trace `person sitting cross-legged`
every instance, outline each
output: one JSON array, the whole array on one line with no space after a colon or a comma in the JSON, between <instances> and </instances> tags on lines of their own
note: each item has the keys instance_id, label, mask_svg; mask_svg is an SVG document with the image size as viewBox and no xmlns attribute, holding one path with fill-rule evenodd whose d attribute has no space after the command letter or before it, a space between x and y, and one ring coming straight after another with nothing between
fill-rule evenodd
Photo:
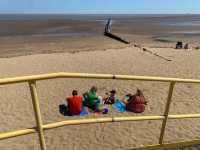
<instances>
[{"instance_id":1,"label":"person sitting cross-legged","mask_svg":"<svg viewBox=\"0 0 200 150\"><path fill-rule=\"evenodd\" d=\"M92 86L90 90L87 92L83 94L84 98L83 106L84 104L84 106L89 108L91 110L96 112L100 112L102 108L101 107L102 103L102 99L101 97L97 95L97 88L96 86Z\"/></svg>"},{"instance_id":2,"label":"person sitting cross-legged","mask_svg":"<svg viewBox=\"0 0 200 150\"><path fill-rule=\"evenodd\" d=\"M68 115L74 116L72 115L78 115L82 112L83 108L83 98L82 96L78 96L78 92L77 90L73 90L72 92L72 96L67 98L66 101L67 101Z\"/></svg>"},{"instance_id":3,"label":"person sitting cross-legged","mask_svg":"<svg viewBox=\"0 0 200 150\"><path fill-rule=\"evenodd\" d=\"M106 97L103 99L104 103L104 104L111 105L115 103L117 99L116 94L116 90L112 90L111 89L110 94L106 93Z\"/></svg>"},{"instance_id":4,"label":"person sitting cross-legged","mask_svg":"<svg viewBox=\"0 0 200 150\"><path fill-rule=\"evenodd\" d=\"M146 101L144 96L143 95L142 91L138 89L137 90L137 91L135 95L129 95L129 98L126 103L126 109L129 111L136 113L141 113L145 111L145 105L147 105L147 101Z\"/></svg>"}]
</instances>

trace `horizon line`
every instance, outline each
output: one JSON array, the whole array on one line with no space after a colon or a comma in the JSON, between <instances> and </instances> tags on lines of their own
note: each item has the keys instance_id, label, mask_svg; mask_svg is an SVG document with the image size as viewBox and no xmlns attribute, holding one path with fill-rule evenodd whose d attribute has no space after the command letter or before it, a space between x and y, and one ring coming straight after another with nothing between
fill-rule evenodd
<instances>
[{"instance_id":1,"label":"horizon line","mask_svg":"<svg viewBox=\"0 0 200 150\"><path fill-rule=\"evenodd\" d=\"M22 13L0 13L0 15L24 15L28 14L26 15L38 15L36 14L41 15L200 15L200 11L199 13L59 13L61 12L55 13L41 13L37 12L31 13L24 12Z\"/></svg>"}]
</instances>

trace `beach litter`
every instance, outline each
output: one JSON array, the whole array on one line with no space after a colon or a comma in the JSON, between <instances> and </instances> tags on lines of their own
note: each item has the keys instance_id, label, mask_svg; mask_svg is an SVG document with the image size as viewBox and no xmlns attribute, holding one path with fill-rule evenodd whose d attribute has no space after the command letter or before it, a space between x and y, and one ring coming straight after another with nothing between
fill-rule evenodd
<instances>
[{"instance_id":1,"label":"beach litter","mask_svg":"<svg viewBox=\"0 0 200 150\"><path fill-rule=\"evenodd\" d=\"M175 50L176 49L182 49L183 47L183 42L178 41L176 44Z\"/></svg>"}]
</instances>

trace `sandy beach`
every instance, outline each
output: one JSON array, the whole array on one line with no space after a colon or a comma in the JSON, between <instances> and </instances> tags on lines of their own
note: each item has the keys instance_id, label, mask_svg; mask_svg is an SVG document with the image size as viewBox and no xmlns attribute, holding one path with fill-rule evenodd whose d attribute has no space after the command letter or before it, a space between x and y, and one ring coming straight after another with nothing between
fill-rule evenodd
<instances>
[{"instance_id":1,"label":"sandy beach","mask_svg":"<svg viewBox=\"0 0 200 150\"><path fill-rule=\"evenodd\" d=\"M116 32L131 41L131 45L125 45L102 36L101 34L92 36L91 35L83 36L78 38L74 37L69 38L63 37L34 37L27 35L5 36L0 37L0 73L0 78L13 77L17 76L59 72L101 73L149 76L155 76L185 78L200 79L200 68L199 63L200 51L193 48L189 50L177 50L173 48L175 42L164 42L155 41L147 35L138 34L134 35ZM104 123L100 124L80 125L63 127L52 130L45 131L45 136L48 150L61 150L65 149L74 150L111 150L122 149L146 145L157 144L160 132L161 125L161 121L144 121L142 122ZM104 93L112 89L116 89L118 97L121 98L127 93L134 93L137 88L142 89L146 98L149 102L145 112L138 115L159 115L163 114L167 97L169 83L151 82L103 80L65 79L56 79L54 80L39 81L37 85L43 121L44 124L59 121L80 118L78 117L65 117L58 113L58 105L63 103L66 97L70 95L73 89L77 89L80 94L85 92L93 85L98 86L98 94L103 96ZM28 84L21 83L17 84L0 86L0 95L1 103L0 108L1 112L0 119L0 133L10 131L27 128L35 126L34 116ZM176 114L199 113L200 100L200 86L195 84L176 84L170 114ZM184 120L170 120L167 126L164 141L169 142L194 139L199 138L200 132L200 119L186 119ZM5 150L40 150L37 134L32 135L24 136L0 141L0 149ZM134 46L136 42L155 53L172 61L167 61L163 59ZM131 113L119 113L115 111L111 111L106 116L134 116L137 114ZM200 150L199 146L186 148L182 150ZM194 47L199 44L194 42L191 46ZM102 117L102 114L97 116L87 116L90 117ZM199 38L192 37L192 41Z\"/></svg>"},{"instance_id":2,"label":"sandy beach","mask_svg":"<svg viewBox=\"0 0 200 150\"><path fill-rule=\"evenodd\" d=\"M67 53L55 54L45 54L25 56L10 58L3 58L0 60L1 70L1 78L17 76L65 71L66 72L110 73L123 74L173 77L186 78L200 78L199 73L200 69L198 66L200 52L195 50L187 51L179 51L172 49L162 50L164 49L154 49L164 56L174 60L169 62L144 52L137 48L131 47L122 49L109 49L105 51L99 51L83 52L72 54ZM117 149L138 146L145 144L156 144L159 136L159 131L161 123L158 121L147 121L143 122L128 122L122 123L90 125L72 126L60 128L54 130L46 131L45 136L47 140L48 149L63 149L67 147L69 149ZM107 91L113 88L117 89L119 98L128 92L134 92L136 88L141 88L149 102L146 111L142 115L158 115L163 113L168 89L168 84L162 83L127 81L83 80L76 79L72 80L60 79L52 80L37 82L38 90L44 123L48 123L73 118L66 118L59 114L58 109L58 105L62 103L67 95L74 89L78 89L82 93L88 89L93 85L97 85L99 89L99 94L102 95ZM13 85L1 86L0 97L1 95L1 132L34 126L34 120L30 96L27 84L17 84ZM200 104L199 101L199 94L200 87L197 85L183 84L177 84L174 94L172 106L170 112L171 114L198 113ZM170 121L167 126L167 130L165 138L166 142L170 141L197 138L199 135L199 119L190 119L186 120ZM31 136L25 137L20 137L3 141L0 142L0 148L5 150L16 149L31 149L38 150L37 136ZM136 115L132 113L127 113L121 114L112 111L109 115L113 116Z\"/></svg>"}]
</instances>

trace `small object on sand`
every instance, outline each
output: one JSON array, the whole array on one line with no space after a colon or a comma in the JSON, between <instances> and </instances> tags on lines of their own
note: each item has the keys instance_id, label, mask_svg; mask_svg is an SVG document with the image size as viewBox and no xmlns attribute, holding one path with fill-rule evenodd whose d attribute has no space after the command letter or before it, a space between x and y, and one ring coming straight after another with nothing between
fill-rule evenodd
<instances>
[{"instance_id":1,"label":"small object on sand","mask_svg":"<svg viewBox=\"0 0 200 150\"><path fill-rule=\"evenodd\" d=\"M67 116L68 114L68 109L66 105L65 104L61 104L60 106L59 104L59 111L63 116Z\"/></svg>"},{"instance_id":2,"label":"small object on sand","mask_svg":"<svg viewBox=\"0 0 200 150\"><path fill-rule=\"evenodd\" d=\"M108 114L109 111L108 108L104 108L102 112L102 114Z\"/></svg>"},{"instance_id":3,"label":"small object on sand","mask_svg":"<svg viewBox=\"0 0 200 150\"><path fill-rule=\"evenodd\" d=\"M147 51L147 49L145 48L143 48L143 51Z\"/></svg>"},{"instance_id":4,"label":"small object on sand","mask_svg":"<svg viewBox=\"0 0 200 150\"><path fill-rule=\"evenodd\" d=\"M189 44L187 42L184 47L184 49L188 50L189 48Z\"/></svg>"},{"instance_id":5,"label":"small object on sand","mask_svg":"<svg viewBox=\"0 0 200 150\"><path fill-rule=\"evenodd\" d=\"M200 48L200 46L195 47L196 50L199 50Z\"/></svg>"},{"instance_id":6,"label":"small object on sand","mask_svg":"<svg viewBox=\"0 0 200 150\"><path fill-rule=\"evenodd\" d=\"M112 105L114 109L118 111L119 112L125 112L126 110L126 106L122 101L118 100L115 102L116 103Z\"/></svg>"},{"instance_id":7,"label":"small object on sand","mask_svg":"<svg viewBox=\"0 0 200 150\"><path fill-rule=\"evenodd\" d=\"M183 47L183 42L178 41L176 45L176 49L182 49Z\"/></svg>"},{"instance_id":8,"label":"small object on sand","mask_svg":"<svg viewBox=\"0 0 200 150\"><path fill-rule=\"evenodd\" d=\"M134 44L134 48L135 47L142 49L142 46L138 44Z\"/></svg>"}]
</instances>

